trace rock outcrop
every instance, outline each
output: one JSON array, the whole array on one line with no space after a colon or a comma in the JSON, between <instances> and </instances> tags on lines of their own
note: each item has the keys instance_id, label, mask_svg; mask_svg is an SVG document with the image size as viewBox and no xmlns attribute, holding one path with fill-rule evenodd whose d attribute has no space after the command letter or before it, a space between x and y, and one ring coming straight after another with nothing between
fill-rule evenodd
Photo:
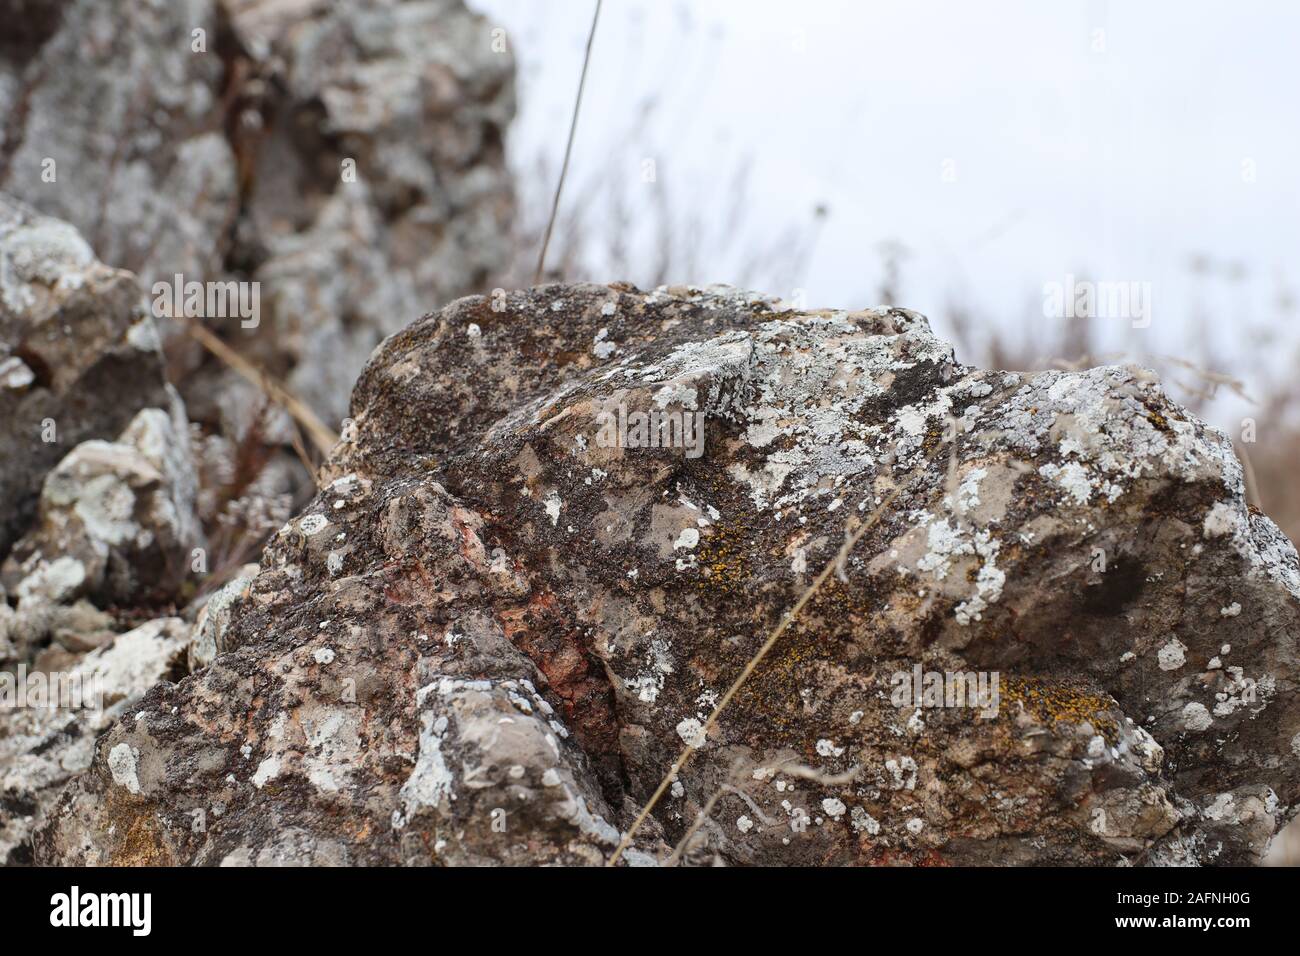
<instances>
[{"instance_id":1,"label":"rock outcrop","mask_svg":"<svg viewBox=\"0 0 1300 956\"><path fill-rule=\"evenodd\" d=\"M486 21L455 0L49 0L0 0L0 330L0 677L27 668L43 680L69 676L137 631L150 637L151 677L131 684L131 693L209 662L246 578L226 582L307 496L308 476L291 450L297 426L263 389L206 355L168 308L195 282L205 287L195 317L337 426L352 383L372 349L429 301L445 301L481 287L507 264L512 197L502 141L514 111L513 59ZM30 825L67 777L85 767L92 740L112 715L82 708L63 712L59 726L7 707L0 708L0 863L30 861Z\"/></svg>"},{"instance_id":2,"label":"rock outcrop","mask_svg":"<svg viewBox=\"0 0 1300 956\"><path fill-rule=\"evenodd\" d=\"M685 862L789 864L1235 864L1255 862L1300 800L1300 700L1296 693L1300 560L1273 522L1245 504L1240 468L1225 437L1170 402L1150 373L1128 366L1030 375L966 368L912 311L805 312L734 290L575 285L458 301L386 340L355 385L350 419L317 498L269 543L257 576L232 588L209 630L213 663L179 683L161 682L99 739L90 769L66 789L34 838L38 863L603 863L685 745L695 750L623 860L663 863L676 843ZM776 625L831 561L836 567L711 729L709 714ZM952 692L963 674L988 692L973 702Z\"/></svg>"},{"instance_id":3,"label":"rock outcrop","mask_svg":"<svg viewBox=\"0 0 1300 956\"><path fill-rule=\"evenodd\" d=\"M283 378L327 420L342 417L349 388L372 348L430 301L445 301L482 287L487 275L505 268L512 200L501 140L514 111L513 58L493 41L491 25L456 0L254 0L195 0L142 4L132 0L57 0L37 12L23 2L0 0L0 19L23 24L0 43L0 188L79 228L102 261L135 272L147 291L157 282L260 282L260 313L252 319L205 316L235 347ZM192 414L215 429L247 418L259 391L212 362L168 322L162 330Z\"/></svg>"},{"instance_id":4,"label":"rock outcrop","mask_svg":"<svg viewBox=\"0 0 1300 956\"><path fill-rule=\"evenodd\" d=\"M78 445L46 476L35 526L16 545L0 569L0 580L21 602L37 598L63 603L87 596L100 605L138 606L175 599L191 569L192 551L204 542L195 509L195 475L184 411L176 402L170 414L154 407L140 411L116 442L93 440Z\"/></svg>"}]
</instances>

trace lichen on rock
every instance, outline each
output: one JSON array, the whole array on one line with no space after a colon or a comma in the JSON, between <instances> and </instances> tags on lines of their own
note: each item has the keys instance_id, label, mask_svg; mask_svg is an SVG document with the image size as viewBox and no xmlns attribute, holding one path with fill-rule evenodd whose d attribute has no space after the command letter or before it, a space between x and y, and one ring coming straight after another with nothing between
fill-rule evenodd
<instances>
[{"instance_id":1,"label":"lichen on rock","mask_svg":"<svg viewBox=\"0 0 1300 956\"><path fill-rule=\"evenodd\" d=\"M69 224L43 216L0 193L0 462L0 555L4 554L33 518L44 477L73 446L91 439L115 439L137 414L145 408L172 408L173 400L154 324L143 308L141 289L132 275L97 261L83 237Z\"/></svg>"},{"instance_id":2,"label":"lichen on rock","mask_svg":"<svg viewBox=\"0 0 1300 956\"><path fill-rule=\"evenodd\" d=\"M162 679L172 678L189 639L189 625L177 618L158 618L113 638L109 643L83 656L69 669L54 676L59 680L71 681L84 696L78 708L38 706L7 709L0 744L0 790L7 810L0 818L0 863L31 862L31 836L45 808L53 801L64 784L91 764L98 735L118 717L129 713L130 703Z\"/></svg>"},{"instance_id":3,"label":"lichen on rock","mask_svg":"<svg viewBox=\"0 0 1300 956\"><path fill-rule=\"evenodd\" d=\"M21 603L37 598L63 604L87 596L99 603L132 606L174 600L190 571L192 550L204 542L195 511L195 477L183 407L174 402L170 413L154 408L141 410L115 442L92 440L79 444L45 477L35 526L15 544L0 570L0 578Z\"/></svg>"},{"instance_id":4,"label":"lichen on rock","mask_svg":"<svg viewBox=\"0 0 1300 956\"><path fill-rule=\"evenodd\" d=\"M353 391L350 421L314 501L271 540L257 575L228 594L213 662L179 684L162 683L100 739L92 767L65 791L34 841L39 862L302 863L603 863L685 745L694 752L623 860L662 863L708 803L713 811L681 853L686 862L789 864L1237 864L1257 861L1300 797L1295 684L1300 561L1274 523L1246 506L1240 469L1225 437L1167 399L1151 372L1129 367L1023 374L968 368L908 310L799 311L760 295L718 288L553 285L494 298L463 298L392 336L375 352ZM942 706L893 691L914 671L998 677L996 707ZM869 516L872 524L710 729L709 714L776 624ZM703 454L688 456L680 440L702 415Z\"/></svg>"}]
</instances>

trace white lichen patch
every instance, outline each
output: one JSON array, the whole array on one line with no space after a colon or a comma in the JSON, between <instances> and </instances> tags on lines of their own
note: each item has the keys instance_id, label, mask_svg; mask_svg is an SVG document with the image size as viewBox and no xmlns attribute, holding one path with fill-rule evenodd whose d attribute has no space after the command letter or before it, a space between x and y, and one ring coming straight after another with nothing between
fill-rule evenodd
<instances>
[{"instance_id":1,"label":"white lichen patch","mask_svg":"<svg viewBox=\"0 0 1300 956\"><path fill-rule=\"evenodd\" d=\"M1236 822L1236 808L1233 796L1229 793L1220 793L1203 811L1203 815L1210 820L1222 822Z\"/></svg>"},{"instance_id":2,"label":"white lichen patch","mask_svg":"<svg viewBox=\"0 0 1300 956\"><path fill-rule=\"evenodd\" d=\"M749 332L729 332L708 341L682 345L655 366L640 370L645 384L661 388L667 383L693 383L700 387L697 404L711 419L728 419L737 425L749 446L764 453L756 466L733 462L728 473L748 487L757 508L787 508L815 495L828 494L831 483L866 471L877 464L872 442L887 442L892 425L862 425L855 418L869 400L884 393L882 382L898 369L924 362L950 362L951 349L920 326L904 335L867 335L843 313L800 316L797 320L775 320ZM946 394L901 416L916 432L912 444L917 447L926 419L946 414L952 402Z\"/></svg>"},{"instance_id":3,"label":"white lichen patch","mask_svg":"<svg viewBox=\"0 0 1300 956\"><path fill-rule=\"evenodd\" d=\"M1161 670L1170 671L1180 668L1185 665L1187 648L1177 638L1173 638L1160 649L1157 654L1158 665Z\"/></svg>"},{"instance_id":4,"label":"white lichen patch","mask_svg":"<svg viewBox=\"0 0 1300 956\"><path fill-rule=\"evenodd\" d=\"M925 552L913 563L916 570L931 574L937 584L948 582L942 589L959 600L955 608L955 617L959 624L966 625L982 619L983 612L1001 598L1006 579L1005 572L997 567L996 560L1002 544L989 529L970 530L964 523L953 524L947 517L937 518L922 510L916 518L925 529ZM964 577L951 573L959 559L975 557L980 562L975 577L973 594L967 587ZM896 567L905 571L909 562L903 555L903 551L914 555L914 547L908 543L915 535L910 533L896 543L899 554Z\"/></svg>"},{"instance_id":5,"label":"white lichen patch","mask_svg":"<svg viewBox=\"0 0 1300 956\"><path fill-rule=\"evenodd\" d=\"M329 525L329 521L324 515L318 514L310 514L302 517L298 523L299 531L304 535L310 537L315 535L322 531Z\"/></svg>"},{"instance_id":6,"label":"white lichen patch","mask_svg":"<svg viewBox=\"0 0 1300 956\"><path fill-rule=\"evenodd\" d=\"M964 625L981 620L982 612L992 603L997 601L1001 596L1006 577L1005 573L996 567L994 563L1001 544L987 532L980 531L975 534L975 551L984 560L977 573L975 582L976 592L972 597L958 605L954 611L957 622Z\"/></svg>"},{"instance_id":7,"label":"white lichen patch","mask_svg":"<svg viewBox=\"0 0 1300 956\"><path fill-rule=\"evenodd\" d=\"M119 743L110 750L107 762L114 784L125 787L131 794L141 794L141 788L138 776L137 764L139 757L139 751L126 743Z\"/></svg>"},{"instance_id":8,"label":"white lichen patch","mask_svg":"<svg viewBox=\"0 0 1300 956\"><path fill-rule=\"evenodd\" d=\"M696 749L704 747L706 740L703 725L700 720L693 717L684 719L676 725L676 731L681 739L690 747Z\"/></svg>"},{"instance_id":9,"label":"white lichen patch","mask_svg":"<svg viewBox=\"0 0 1300 956\"><path fill-rule=\"evenodd\" d=\"M1184 707L1182 713L1184 727L1189 731L1198 732L1208 729L1213 724L1213 719L1208 710L1204 705L1198 702L1191 702Z\"/></svg>"},{"instance_id":10,"label":"white lichen patch","mask_svg":"<svg viewBox=\"0 0 1300 956\"><path fill-rule=\"evenodd\" d=\"M636 693L638 700L653 705L664 688L666 677L674 672L674 666L670 652L671 642L656 638L651 640L644 665L635 678L627 682L629 689Z\"/></svg>"},{"instance_id":11,"label":"white lichen patch","mask_svg":"<svg viewBox=\"0 0 1300 956\"><path fill-rule=\"evenodd\" d=\"M1276 691L1276 681L1271 675L1264 675L1257 680L1246 677L1243 667L1238 666L1226 667L1227 679L1217 693L1213 713L1217 717L1226 717L1232 715L1240 707L1254 706L1261 710Z\"/></svg>"},{"instance_id":12,"label":"white lichen patch","mask_svg":"<svg viewBox=\"0 0 1300 956\"><path fill-rule=\"evenodd\" d=\"M607 340L608 333L608 329L602 327L597 333L593 340L592 349L593 354L598 358L603 360L608 358L615 353L618 349L616 344Z\"/></svg>"},{"instance_id":13,"label":"white lichen patch","mask_svg":"<svg viewBox=\"0 0 1300 956\"><path fill-rule=\"evenodd\" d=\"M1205 537L1210 538L1220 537L1238 533L1242 530L1243 518L1235 506L1227 502L1216 502L1209 510L1203 522L1203 532Z\"/></svg>"},{"instance_id":14,"label":"white lichen patch","mask_svg":"<svg viewBox=\"0 0 1300 956\"><path fill-rule=\"evenodd\" d=\"M553 526L557 527L562 507L562 500L556 492L551 492L543 501L543 507Z\"/></svg>"},{"instance_id":15,"label":"white lichen patch","mask_svg":"<svg viewBox=\"0 0 1300 956\"><path fill-rule=\"evenodd\" d=\"M960 515L964 515L980 505L981 501L979 493L982 480L988 476L988 469L977 467L968 472L961 481L954 496L945 499L945 505L954 510Z\"/></svg>"},{"instance_id":16,"label":"white lichen patch","mask_svg":"<svg viewBox=\"0 0 1300 956\"><path fill-rule=\"evenodd\" d=\"M453 787L454 779L442 751L443 738L448 726L447 718L427 711L420 714L422 726L419 738L419 750L415 767L399 791L403 806L403 811L395 811L393 823L395 829L401 829L411 817L424 807L436 808L445 801L457 799Z\"/></svg>"},{"instance_id":17,"label":"white lichen patch","mask_svg":"<svg viewBox=\"0 0 1300 956\"><path fill-rule=\"evenodd\" d=\"M681 531L673 545L674 550L683 549L694 549L698 544L700 540L700 533L697 527L686 527Z\"/></svg>"},{"instance_id":18,"label":"white lichen patch","mask_svg":"<svg viewBox=\"0 0 1300 956\"><path fill-rule=\"evenodd\" d=\"M833 820L838 821L842 815L846 812L846 805L840 800L836 798L826 798L821 801L821 805L827 816Z\"/></svg>"},{"instance_id":19,"label":"white lichen patch","mask_svg":"<svg viewBox=\"0 0 1300 956\"><path fill-rule=\"evenodd\" d=\"M909 756L902 756L896 759L892 758L885 761L885 768L889 776L889 784L892 790L914 790L917 781L918 767L914 759Z\"/></svg>"},{"instance_id":20,"label":"white lichen patch","mask_svg":"<svg viewBox=\"0 0 1300 956\"><path fill-rule=\"evenodd\" d=\"M855 806L850 813L850 824L853 830L858 833L866 833L870 835L878 835L880 831L880 823L860 806Z\"/></svg>"},{"instance_id":21,"label":"white lichen patch","mask_svg":"<svg viewBox=\"0 0 1300 956\"><path fill-rule=\"evenodd\" d=\"M260 789L268 782L278 776L281 771L281 758L277 755L272 755L262 760L251 778L253 785Z\"/></svg>"},{"instance_id":22,"label":"white lichen patch","mask_svg":"<svg viewBox=\"0 0 1300 956\"><path fill-rule=\"evenodd\" d=\"M1039 466L1039 473L1059 486L1073 503L1081 506L1089 504L1093 491L1093 481L1086 467L1078 462L1071 461L1062 466L1049 463Z\"/></svg>"},{"instance_id":23,"label":"white lichen patch","mask_svg":"<svg viewBox=\"0 0 1300 956\"><path fill-rule=\"evenodd\" d=\"M1154 775L1160 773L1163 763L1164 751L1160 744L1142 727L1134 725L1131 729L1132 734L1131 749L1139 764L1148 773Z\"/></svg>"},{"instance_id":24,"label":"white lichen patch","mask_svg":"<svg viewBox=\"0 0 1300 956\"><path fill-rule=\"evenodd\" d=\"M86 569L81 561L65 555L48 562L41 560L19 583L14 591L21 602L41 597L57 604L66 601L80 588L86 578Z\"/></svg>"}]
</instances>

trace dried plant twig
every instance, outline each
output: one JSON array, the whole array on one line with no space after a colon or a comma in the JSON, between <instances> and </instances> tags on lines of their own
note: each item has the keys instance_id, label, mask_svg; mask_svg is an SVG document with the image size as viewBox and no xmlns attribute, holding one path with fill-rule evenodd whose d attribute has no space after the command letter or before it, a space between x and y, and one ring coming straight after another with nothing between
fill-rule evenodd
<instances>
[{"instance_id":1,"label":"dried plant twig","mask_svg":"<svg viewBox=\"0 0 1300 956\"><path fill-rule=\"evenodd\" d=\"M572 115L566 148L562 165L554 196L551 212L543 239L533 280L534 285L539 284L543 274L545 258L559 206L562 191L568 169L591 53L602 3L602 0L597 0L587 42L583 65Z\"/></svg>"},{"instance_id":2,"label":"dried plant twig","mask_svg":"<svg viewBox=\"0 0 1300 956\"><path fill-rule=\"evenodd\" d=\"M260 389L272 400L284 408L304 429L322 455L327 455L338 441L338 436L322 422L312 409L251 362L239 354L199 322L188 316L181 316L188 333L224 363L242 377Z\"/></svg>"}]
</instances>

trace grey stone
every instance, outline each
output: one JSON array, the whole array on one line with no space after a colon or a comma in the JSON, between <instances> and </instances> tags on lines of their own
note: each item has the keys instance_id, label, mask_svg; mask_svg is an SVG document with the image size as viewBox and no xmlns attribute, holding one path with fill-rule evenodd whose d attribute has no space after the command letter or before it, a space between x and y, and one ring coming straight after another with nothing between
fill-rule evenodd
<instances>
[{"instance_id":1,"label":"grey stone","mask_svg":"<svg viewBox=\"0 0 1300 956\"><path fill-rule=\"evenodd\" d=\"M56 798L63 784L90 765L97 735L118 717L130 713L131 702L171 673L183 655L190 627L176 617L153 620L115 638L111 644L85 655L72 669L46 676L78 688L88 706L36 707L13 708L5 712L5 733L0 734L0 865L31 862L30 835L45 808Z\"/></svg>"},{"instance_id":2,"label":"grey stone","mask_svg":"<svg viewBox=\"0 0 1300 956\"><path fill-rule=\"evenodd\" d=\"M0 193L0 462L0 558L34 518L38 494L47 473L74 446L89 439L115 439L137 413L146 408L169 408L173 405L154 323L142 307L141 292L132 274L98 263L86 242L70 225L40 215Z\"/></svg>"},{"instance_id":3,"label":"grey stone","mask_svg":"<svg viewBox=\"0 0 1300 956\"><path fill-rule=\"evenodd\" d=\"M32 600L66 604L85 596L101 606L156 605L175 600L190 570L192 551L205 543L195 510L196 482L187 421L177 400L169 413L155 408L141 410L115 442L92 440L77 445L45 478L35 525L14 547L0 569L0 579L17 598L20 614Z\"/></svg>"},{"instance_id":4,"label":"grey stone","mask_svg":"<svg viewBox=\"0 0 1300 956\"><path fill-rule=\"evenodd\" d=\"M0 45L1 187L81 229L101 260L137 273L146 291L173 280L258 283L260 310L255 323L231 316L206 318L237 350L284 379L332 425L344 415L348 390L372 348L426 306L477 290L507 263L513 201L501 140L514 112L513 58L492 50L491 26L457 0L187 0L142 4L134 0L67 0L47 19L0 0L0 16L31 24ZM187 400L210 393L212 377L241 405L257 399L257 387L231 378L168 320L162 330ZM220 401L195 401L191 412L212 429L229 429ZM46 160L54 160L55 182L46 181Z\"/></svg>"}]
</instances>

